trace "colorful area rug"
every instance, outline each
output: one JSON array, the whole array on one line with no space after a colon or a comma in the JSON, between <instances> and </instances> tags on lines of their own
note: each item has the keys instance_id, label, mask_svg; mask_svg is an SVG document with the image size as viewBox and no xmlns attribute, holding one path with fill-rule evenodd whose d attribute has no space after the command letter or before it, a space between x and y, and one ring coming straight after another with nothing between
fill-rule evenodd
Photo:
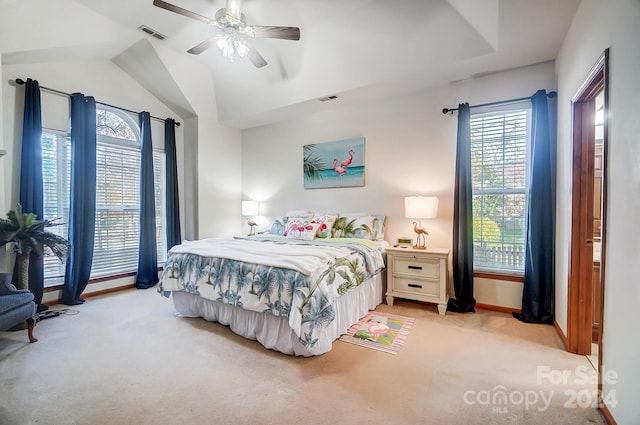
<instances>
[{"instance_id":1,"label":"colorful area rug","mask_svg":"<svg viewBox=\"0 0 640 425\"><path fill-rule=\"evenodd\" d=\"M397 354L402 347L414 322L414 318L411 318L371 311L357 323L350 327L346 334L341 336L340 340L357 345L369 348L391 354Z\"/></svg>"}]
</instances>

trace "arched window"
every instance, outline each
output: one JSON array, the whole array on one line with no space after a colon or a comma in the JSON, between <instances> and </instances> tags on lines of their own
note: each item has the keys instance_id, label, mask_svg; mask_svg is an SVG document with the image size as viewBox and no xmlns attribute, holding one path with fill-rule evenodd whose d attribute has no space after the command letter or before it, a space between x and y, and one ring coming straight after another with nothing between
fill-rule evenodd
<instances>
[{"instance_id":1,"label":"arched window","mask_svg":"<svg viewBox=\"0 0 640 425\"><path fill-rule=\"evenodd\" d=\"M129 141L136 145L140 146L140 133L138 125L127 115L115 109L105 107L96 109L96 129L98 137L107 140L111 140L116 139L120 141Z\"/></svg>"},{"instance_id":2,"label":"arched window","mask_svg":"<svg viewBox=\"0 0 640 425\"><path fill-rule=\"evenodd\" d=\"M114 270L122 272L136 271L139 239L140 169L140 132L137 124L130 119L126 113L107 109L96 109L97 148L96 157L96 221L92 277L99 277L113 274Z\"/></svg>"},{"instance_id":3,"label":"arched window","mask_svg":"<svg viewBox=\"0 0 640 425\"><path fill-rule=\"evenodd\" d=\"M140 222L140 183L141 143L139 125L124 111L99 105L96 111L97 146L96 151L96 213L93 263L90 278L114 276L137 271ZM43 165L45 188L45 218L59 217L67 224L69 211L70 143L68 137L43 129ZM154 150L154 176L156 192L156 237L158 244L158 260L163 263L166 258L165 215L164 200L164 152ZM58 285L64 276L64 266L54 259L45 258L45 286ZM56 230L63 236L67 236L68 230L65 225Z\"/></svg>"}]
</instances>

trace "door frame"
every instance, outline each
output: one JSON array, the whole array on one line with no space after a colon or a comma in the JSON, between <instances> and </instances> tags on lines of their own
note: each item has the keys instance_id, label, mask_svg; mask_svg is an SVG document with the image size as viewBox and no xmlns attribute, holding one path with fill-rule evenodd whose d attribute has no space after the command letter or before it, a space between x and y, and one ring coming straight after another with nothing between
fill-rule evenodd
<instances>
[{"instance_id":1,"label":"door frame","mask_svg":"<svg viewBox=\"0 0 640 425\"><path fill-rule=\"evenodd\" d=\"M598 371L602 368L602 345L605 272L607 197L608 116L609 104L609 49L606 49L591 70L585 80L571 100L572 104L573 153L572 172L573 177L570 259L568 290L567 351L578 354L591 355L593 307L592 309L593 227L594 178L595 96L603 90L604 111L603 134L602 181L601 247L600 294L600 329L598 333Z\"/></svg>"}]
</instances>

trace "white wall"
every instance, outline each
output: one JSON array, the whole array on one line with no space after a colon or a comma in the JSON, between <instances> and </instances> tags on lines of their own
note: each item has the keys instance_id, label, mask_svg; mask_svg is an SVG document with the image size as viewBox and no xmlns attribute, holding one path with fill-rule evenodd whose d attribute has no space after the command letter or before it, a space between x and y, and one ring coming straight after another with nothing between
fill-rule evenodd
<instances>
[{"instance_id":1,"label":"white wall","mask_svg":"<svg viewBox=\"0 0 640 425\"><path fill-rule=\"evenodd\" d=\"M258 217L259 231L267 229L273 217L284 214L288 210L307 208L316 211L367 211L386 214L388 218L386 239L393 242L400 236L414 237L410 220L404 217L403 197L414 194L437 195L440 199L437 219L422 221L430 234L427 238L427 246L451 248L457 117L441 113L443 107L457 107L458 103L467 101L475 104L533 95L537 89L555 90L555 76L553 62L455 83L438 89L357 106L350 105L340 109L309 115L299 119L243 131L242 176L243 198L267 201L266 217ZM357 136L365 136L365 186L356 188L322 189L307 190L303 188L302 145L349 138ZM478 282L478 302L516 308L520 306L521 284L511 282L503 283L483 279ZM518 288L505 300L498 287L503 284Z\"/></svg>"},{"instance_id":2,"label":"white wall","mask_svg":"<svg viewBox=\"0 0 640 425\"><path fill-rule=\"evenodd\" d=\"M176 52L163 47L158 43L154 43L156 52L198 116L187 120L185 134L185 165L188 215L198 217L195 224L188 226L184 234L186 239L213 237L229 237L237 235L241 232L241 130L218 124L217 119L216 94L210 69L194 61L186 61ZM196 184L189 186L195 179Z\"/></svg>"},{"instance_id":3,"label":"white wall","mask_svg":"<svg viewBox=\"0 0 640 425\"><path fill-rule=\"evenodd\" d=\"M603 364L607 370L617 372L617 379L603 381L603 395L614 392L617 405L611 401L608 406L618 424L640 424L640 410L637 403L637 391L640 380L640 329L634 316L640 300L640 281L636 268L640 258L640 226L636 223L640 207L640 103L637 97L640 92L640 56L638 48L640 37L640 3L636 0L619 0L613 1L583 0L557 58L559 96L558 159L558 222L556 292L556 320L566 333L566 312L571 209L571 132L571 99L597 60L606 48L610 48L609 147L607 169L608 178L606 263L603 328Z\"/></svg>"}]
</instances>

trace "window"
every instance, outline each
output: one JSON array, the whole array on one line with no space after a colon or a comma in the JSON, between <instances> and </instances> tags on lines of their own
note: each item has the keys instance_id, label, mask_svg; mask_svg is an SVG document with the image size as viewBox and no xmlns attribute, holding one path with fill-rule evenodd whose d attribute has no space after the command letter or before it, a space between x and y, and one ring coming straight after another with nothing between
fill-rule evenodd
<instances>
[{"instance_id":1,"label":"window","mask_svg":"<svg viewBox=\"0 0 640 425\"><path fill-rule=\"evenodd\" d=\"M97 109L96 220L93 263L90 278L104 277L136 271L138 259L140 192L139 187L141 154L139 128L129 116L116 109ZM64 236L68 235L70 172L70 142L68 138L52 131L43 130L43 162L45 218L59 217L65 225L50 229ZM154 151L154 180L156 208L156 236L158 247L158 262L163 263L166 259L165 213L164 202L164 152ZM64 266L55 258L45 257L45 287L61 283L65 274Z\"/></svg>"},{"instance_id":2,"label":"window","mask_svg":"<svg viewBox=\"0 0 640 425\"><path fill-rule=\"evenodd\" d=\"M70 142L66 134L52 130L43 129L42 138L44 206L43 210L45 219L55 219L60 225L46 229L64 237L68 237L69 198L70 190ZM44 265L45 287L64 282L65 265L60 262L56 256L44 256Z\"/></svg>"},{"instance_id":3,"label":"window","mask_svg":"<svg viewBox=\"0 0 640 425\"><path fill-rule=\"evenodd\" d=\"M471 118L471 141L473 206L474 268L479 271L485 271L497 273L524 273L524 256L529 168L529 133L530 109L520 109L516 110L473 114Z\"/></svg>"}]
</instances>

